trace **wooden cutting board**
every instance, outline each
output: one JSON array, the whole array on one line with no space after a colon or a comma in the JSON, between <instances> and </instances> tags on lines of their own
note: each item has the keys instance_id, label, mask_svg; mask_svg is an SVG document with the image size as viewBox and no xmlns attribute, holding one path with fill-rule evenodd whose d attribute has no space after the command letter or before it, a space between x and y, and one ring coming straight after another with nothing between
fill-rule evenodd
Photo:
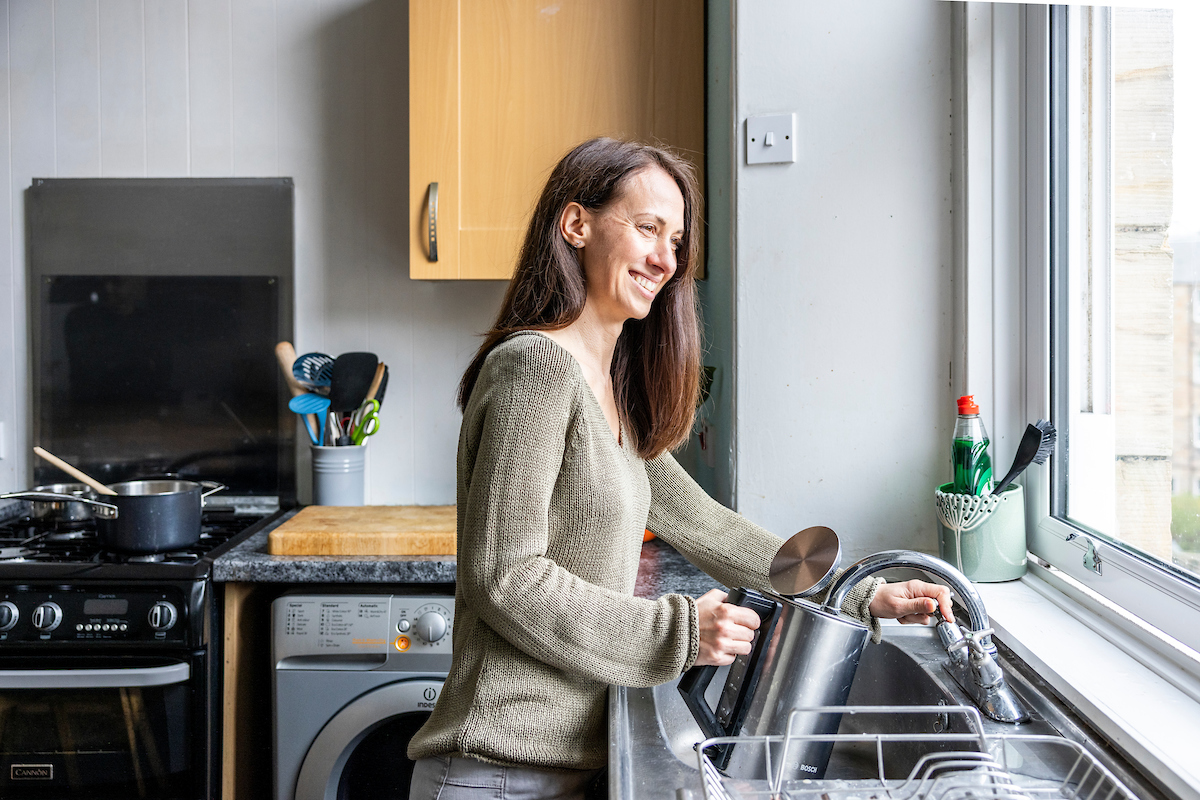
<instances>
[{"instance_id":1,"label":"wooden cutting board","mask_svg":"<svg viewBox=\"0 0 1200 800\"><path fill-rule=\"evenodd\" d=\"M268 554L279 555L451 555L456 553L456 506L363 506L359 507L307 506L269 533Z\"/></svg>"}]
</instances>

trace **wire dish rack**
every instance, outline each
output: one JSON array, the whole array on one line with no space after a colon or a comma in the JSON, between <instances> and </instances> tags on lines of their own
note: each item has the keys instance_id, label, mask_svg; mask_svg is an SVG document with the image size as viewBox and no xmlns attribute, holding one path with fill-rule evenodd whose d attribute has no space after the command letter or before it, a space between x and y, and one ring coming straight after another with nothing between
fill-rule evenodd
<instances>
[{"instance_id":1,"label":"wire dish rack","mask_svg":"<svg viewBox=\"0 0 1200 800\"><path fill-rule=\"evenodd\" d=\"M783 735L719 737L706 740L696 747L705 800L1039 800L1043 798L1069 798L1073 800L1136 800L1135 795L1079 743L1058 736L1024 734L986 734L978 709L967 706L849 706L794 709ZM704 752L712 745L729 744L762 750L765 780L751 780L723 775ZM786 774L789 751L798 742L824 741L834 748L826 780L794 778ZM815 713L842 713L843 723L837 734L813 734L800 731L801 724ZM848 760L858 763L857 777L838 778L838 766ZM863 777L863 763L874 756L874 777ZM897 732L922 727L935 732Z\"/></svg>"}]
</instances>

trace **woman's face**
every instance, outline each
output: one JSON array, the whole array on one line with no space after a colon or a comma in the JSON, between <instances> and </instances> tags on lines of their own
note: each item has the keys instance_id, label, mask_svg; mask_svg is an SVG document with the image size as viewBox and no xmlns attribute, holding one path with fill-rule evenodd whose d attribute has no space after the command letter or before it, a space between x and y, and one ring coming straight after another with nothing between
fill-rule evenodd
<instances>
[{"instance_id":1,"label":"woman's face","mask_svg":"<svg viewBox=\"0 0 1200 800\"><path fill-rule=\"evenodd\" d=\"M655 165L629 176L619 197L602 210L593 213L577 206L577 227L564 223L564 234L570 243L582 242L583 265L587 283L587 306L604 321L622 324L630 318L642 319L647 316L654 300L677 269L676 252L684 232L684 202L680 189L672 177ZM569 213L563 219L569 223Z\"/></svg>"}]
</instances>

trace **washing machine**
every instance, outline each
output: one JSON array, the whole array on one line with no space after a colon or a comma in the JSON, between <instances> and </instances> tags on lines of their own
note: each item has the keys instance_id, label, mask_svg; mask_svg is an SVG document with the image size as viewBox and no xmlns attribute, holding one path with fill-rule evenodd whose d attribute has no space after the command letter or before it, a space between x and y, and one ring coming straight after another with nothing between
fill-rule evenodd
<instances>
[{"instance_id":1,"label":"washing machine","mask_svg":"<svg viewBox=\"0 0 1200 800\"><path fill-rule=\"evenodd\" d=\"M454 603L451 595L293 593L281 596L272 605L272 634L275 800L407 800L413 764L405 755L408 742L432 712L450 667Z\"/></svg>"}]
</instances>

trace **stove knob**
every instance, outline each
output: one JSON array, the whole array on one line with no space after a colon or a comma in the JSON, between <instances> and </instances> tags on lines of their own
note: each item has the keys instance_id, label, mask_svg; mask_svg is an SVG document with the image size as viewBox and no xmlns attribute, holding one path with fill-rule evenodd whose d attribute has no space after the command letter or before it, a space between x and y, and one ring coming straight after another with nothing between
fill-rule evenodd
<instances>
[{"instance_id":1,"label":"stove knob","mask_svg":"<svg viewBox=\"0 0 1200 800\"><path fill-rule=\"evenodd\" d=\"M177 612L175 607L171 603L164 601L159 601L153 606L148 615L148 620L151 627L157 631L165 631L174 626L177 620Z\"/></svg>"},{"instance_id":2,"label":"stove knob","mask_svg":"<svg viewBox=\"0 0 1200 800\"><path fill-rule=\"evenodd\" d=\"M63 616L61 608L55 603L51 602L45 602L40 605L34 610L31 620L34 627L43 632L49 632L55 630L61 622Z\"/></svg>"},{"instance_id":3,"label":"stove knob","mask_svg":"<svg viewBox=\"0 0 1200 800\"><path fill-rule=\"evenodd\" d=\"M429 611L422 615L415 624L415 631L418 636L425 641L432 644L440 640L446 634L447 624L445 619L439 612Z\"/></svg>"},{"instance_id":4,"label":"stove knob","mask_svg":"<svg viewBox=\"0 0 1200 800\"><path fill-rule=\"evenodd\" d=\"M0 604L0 632L11 630L16 624L19 619L19 610L16 605L8 601L2 601Z\"/></svg>"}]
</instances>

